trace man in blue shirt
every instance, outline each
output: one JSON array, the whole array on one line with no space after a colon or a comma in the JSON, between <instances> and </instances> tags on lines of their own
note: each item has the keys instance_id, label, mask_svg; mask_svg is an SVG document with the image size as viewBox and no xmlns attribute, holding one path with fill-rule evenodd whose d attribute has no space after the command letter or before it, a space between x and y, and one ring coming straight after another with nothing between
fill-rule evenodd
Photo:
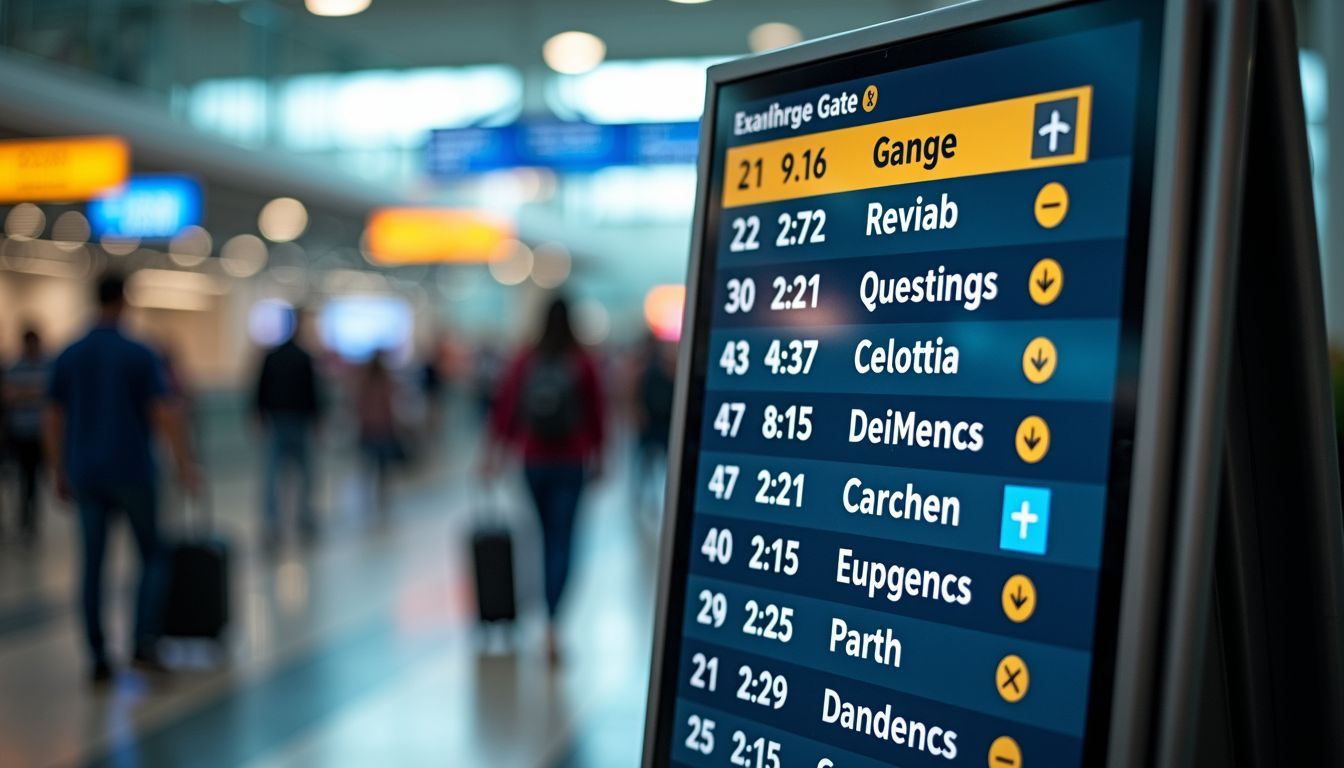
<instances>
[{"instance_id":1,"label":"man in blue shirt","mask_svg":"<svg viewBox=\"0 0 1344 768\"><path fill-rule=\"evenodd\" d=\"M22 334L22 355L10 368L0 389L3 394L7 424L7 434L12 452L20 471L20 522L24 539L31 543L37 533L37 505L38 477L42 463L41 430L42 410L47 388L49 362L43 354L41 339L36 330L29 327Z\"/></svg>"},{"instance_id":2,"label":"man in blue shirt","mask_svg":"<svg viewBox=\"0 0 1344 768\"><path fill-rule=\"evenodd\" d=\"M177 403L170 397L160 359L147 347L123 335L119 324L125 307L123 278L113 275L101 277L97 287L98 315L95 327L58 357L52 368L45 428L49 462L59 495L74 501L78 510L83 537L82 607L95 684L111 678L102 620L103 565L109 521L118 510L126 515L133 531L141 562L134 635L134 662L147 668L162 669L156 649L166 577L165 559L158 526L157 476L152 443L157 431L172 451L183 487L192 494L199 489L199 475L189 453L183 419Z\"/></svg>"}]
</instances>

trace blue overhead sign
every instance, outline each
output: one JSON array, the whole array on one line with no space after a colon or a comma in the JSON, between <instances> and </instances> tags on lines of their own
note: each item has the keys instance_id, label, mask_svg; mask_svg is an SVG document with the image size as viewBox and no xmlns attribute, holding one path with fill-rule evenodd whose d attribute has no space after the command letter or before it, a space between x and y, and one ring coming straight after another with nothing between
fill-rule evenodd
<instances>
[{"instance_id":1,"label":"blue overhead sign","mask_svg":"<svg viewBox=\"0 0 1344 768\"><path fill-rule=\"evenodd\" d=\"M188 226L200 224L202 216L202 193L199 183L191 177L178 175L143 175L133 177L124 185L88 203L87 213L93 235L97 237L134 238L145 240L168 240Z\"/></svg>"},{"instance_id":2,"label":"blue overhead sign","mask_svg":"<svg viewBox=\"0 0 1344 768\"><path fill-rule=\"evenodd\" d=\"M429 137L426 156L428 174L442 178L524 167L548 168L560 172L588 172L615 166L693 164L697 156L699 127L697 122L631 124L595 124L580 122L547 121L518 123L497 127L434 130Z\"/></svg>"}]
</instances>

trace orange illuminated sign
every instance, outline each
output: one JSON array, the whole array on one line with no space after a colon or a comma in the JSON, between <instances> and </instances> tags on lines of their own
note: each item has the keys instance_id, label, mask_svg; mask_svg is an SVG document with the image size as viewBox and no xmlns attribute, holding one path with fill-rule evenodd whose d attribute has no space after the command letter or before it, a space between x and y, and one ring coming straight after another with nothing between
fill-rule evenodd
<instances>
[{"instance_id":1,"label":"orange illuminated sign","mask_svg":"<svg viewBox=\"0 0 1344 768\"><path fill-rule=\"evenodd\" d=\"M377 264L396 265L436 263L486 263L497 257L505 243L513 239L514 231L510 224L476 211L435 208L391 208L376 210L370 217L366 227L364 248L370 260Z\"/></svg>"},{"instance_id":2,"label":"orange illuminated sign","mask_svg":"<svg viewBox=\"0 0 1344 768\"><path fill-rule=\"evenodd\" d=\"M676 284L655 285L646 295L644 305L645 320L651 332L661 341L677 342L680 338L683 319L686 293L684 285Z\"/></svg>"},{"instance_id":3,"label":"orange illuminated sign","mask_svg":"<svg viewBox=\"0 0 1344 768\"><path fill-rule=\"evenodd\" d=\"M88 200L123 184L130 172L130 148L122 138L111 136L90 136L65 138L0 141L0 202L59 202Z\"/></svg>"}]
</instances>

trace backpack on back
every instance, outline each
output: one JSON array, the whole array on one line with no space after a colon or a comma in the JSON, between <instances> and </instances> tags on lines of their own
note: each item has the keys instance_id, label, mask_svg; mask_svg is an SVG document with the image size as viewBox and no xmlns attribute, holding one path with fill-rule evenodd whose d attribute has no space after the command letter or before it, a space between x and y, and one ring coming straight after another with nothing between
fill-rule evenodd
<instances>
[{"instance_id":1,"label":"backpack on back","mask_svg":"<svg viewBox=\"0 0 1344 768\"><path fill-rule=\"evenodd\" d=\"M538 355L530 363L525 376L520 406L522 426L531 437L542 443L560 443L572 437L579 430L584 404L579 401L579 372L577 364L568 356L552 357Z\"/></svg>"}]
</instances>

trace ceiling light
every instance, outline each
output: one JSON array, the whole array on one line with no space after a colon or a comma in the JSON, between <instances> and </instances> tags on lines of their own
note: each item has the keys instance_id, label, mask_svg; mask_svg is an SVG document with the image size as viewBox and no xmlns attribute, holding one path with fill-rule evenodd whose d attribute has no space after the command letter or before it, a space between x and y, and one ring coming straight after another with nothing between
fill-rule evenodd
<instances>
[{"instance_id":1,"label":"ceiling light","mask_svg":"<svg viewBox=\"0 0 1344 768\"><path fill-rule=\"evenodd\" d=\"M759 25L750 31L748 38L750 50L757 53L784 47L798 43L803 39L802 34L798 28L790 24L779 22L770 22Z\"/></svg>"},{"instance_id":2,"label":"ceiling light","mask_svg":"<svg viewBox=\"0 0 1344 768\"><path fill-rule=\"evenodd\" d=\"M507 286L518 285L527 279L532 273L534 264L534 253L526 244L512 239L503 244L499 249L496 256L489 264L489 270L493 277L501 284Z\"/></svg>"},{"instance_id":3,"label":"ceiling light","mask_svg":"<svg viewBox=\"0 0 1344 768\"><path fill-rule=\"evenodd\" d=\"M371 5L371 0L305 0L305 4L308 11L317 16L334 17L349 16L357 14L367 9Z\"/></svg>"},{"instance_id":4,"label":"ceiling light","mask_svg":"<svg viewBox=\"0 0 1344 768\"><path fill-rule=\"evenodd\" d=\"M301 236L308 226L308 214L304 205L294 198L283 197L272 200L265 205L258 216L258 229L268 239L274 242L289 242Z\"/></svg>"},{"instance_id":5,"label":"ceiling light","mask_svg":"<svg viewBox=\"0 0 1344 768\"><path fill-rule=\"evenodd\" d=\"M542 52L545 63L558 73L574 75L586 73L596 68L606 56L606 46L602 39L592 34L579 31L566 31L553 36L544 43Z\"/></svg>"},{"instance_id":6,"label":"ceiling light","mask_svg":"<svg viewBox=\"0 0 1344 768\"><path fill-rule=\"evenodd\" d=\"M12 238L21 239L32 239L41 235L46 223L45 215L39 207L30 203L21 203L10 210L5 219L5 234Z\"/></svg>"},{"instance_id":7,"label":"ceiling light","mask_svg":"<svg viewBox=\"0 0 1344 768\"><path fill-rule=\"evenodd\" d=\"M670 2L681 4L685 4L689 5L696 4L701 4L709 2L711 0L670 0Z\"/></svg>"},{"instance_id":8,"label":"ceiling light","mask_svg":"<svg viewBox=\"0 0 1344 768\"><path fill-rule=\"evenodd\" d=\"M220 252L220 265L224 272L234 277L245 278L253 276L266 265L268 258L268 248L261 239L251 234L240 234L226 241Z\"/></svg>"},{"instance_id":9,"label":"ceiling light","mask_svg":"<svg viewBox=\"0 0 1344 768\"><path fill-rule=\"evenodd\" d=\"M555 289L564 283L569 276L571 271L572 260L569 251L560 243L544 243L534 248L534 264L531 276L533 282L543 289Z\"/></svg>"},{"instance_id":10,"label":"ceiling light","mask_svg":"<svg viewBox=\"0 0 1344 768\"><path fill-rule=\"evenodd\" d=\"M74 250L87 242L90 236L90 226L88 220L81 212L72 210L62 213L55 221L52 227L51 238L62 250Z\"/></svg>"},{"instance_id":11,"label":"ceiling light","mask_svg":"<svg viewBox=\"0 0 1344 768\"><path fill-rule=\"evenodd\" d=\"M213 246L212 239L207 230L195 225L190 225L182 230L169 244L169 256L172 261L179 266L188 268L198 266L210 256Z\"/></svg>"}]
</instances>

